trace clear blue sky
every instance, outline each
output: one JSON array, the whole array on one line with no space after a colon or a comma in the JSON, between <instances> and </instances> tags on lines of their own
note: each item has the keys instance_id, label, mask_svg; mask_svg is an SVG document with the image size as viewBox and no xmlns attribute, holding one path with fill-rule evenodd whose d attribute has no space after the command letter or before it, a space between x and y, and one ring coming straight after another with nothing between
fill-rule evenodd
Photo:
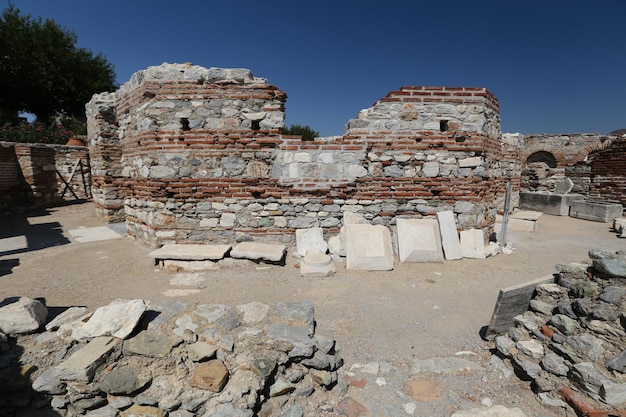
<instances>
[{"instance_id":1,"label":"clear blue sky","mask_svg":"<svg viewBox=\"0 0 626 417\"><path fill-rule=\"evenodd\" d=\"M125 0L11 0L18 9L35 17L50 18L78 35L78 45L103 54L114 65L118 83L125 83L135 71L165 62L176 63L189 62L206 67L248 68L258 77L263 77L287 93L287 124L309 125L324 136L342 134L346 122L389 92L405 85L487 87L499 98L503 131L527 133L606 133L626 126L626 0L474 0L405 0L369 1L335 0L299 1L245 0L227 1L191 0L182 2ZM0 0L5 8L9 1Z\"/></svg>"}]
</instances>

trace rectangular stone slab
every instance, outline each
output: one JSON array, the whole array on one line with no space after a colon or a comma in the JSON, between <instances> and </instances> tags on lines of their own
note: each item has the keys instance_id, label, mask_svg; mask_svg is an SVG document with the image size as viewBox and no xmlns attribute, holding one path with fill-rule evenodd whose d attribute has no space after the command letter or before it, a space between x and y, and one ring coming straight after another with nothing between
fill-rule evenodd
<instances>
[{"instance_id":1,"label":"rectangular stone slab","mask_svg":"<svg viewBox=\"0 0 626 417\"><path fill-rule=\"evenodd\" d=\"M443 256L438 222L434 219L411 219L397 218L396 221L398 237L398 249L399 257L401 262L443 262Z\"/></svg>"},{"instance_id":2,"label":"rectangular stone slab","mask_svg":"<svg viewBox=\"0 0 626 417\"><path fill-rule=\"evenodd\" d=\"M468 230L464 230L460 232L460 237L461 251L464 258L482 259L486 258L484 247L484 238L482 230L478 229L472 229Z\"/></svg>"},{"instance_id":3,"label":"rectangular stone slab","mask_svg":"<svg viewBox=\"0 0 626 417\"><path fill-rule=\"evenodd\" d=\"M346 240L346 270L392 270L394 265L394 258L390 230L382 225L356 224L349 224L345 226Z\"/></svg>"},{"instance_id":4,"label":"rectangular stone slab","mask_svg":"<svg viewBox=\"0 0 626 417\"><path fill-rule=\"evenodd\" d=\"M54 373L60 380L69 381L77 381L90 382L94 375L98 366L103 363L116 346L118 339L111 337L96 337L79 350L74 353L63 362L54 368Z\"/></svg>"},{"instance_id":5,"label":"rectangular stone slab","mask_svg":"<svg viewBox=\"0 0 626 417\"><path fill-rule=\"evenodd\" d=\"M264 260L274 262L278 262L282 260L284 256L286 248L285 245L254 242L242 242L235 246L231 251L230 255L234 258L239 258L255 260Z\"/></svg>"},{"instance_id":6,"label":"rectangular stone slab","mask_svg":"<svg viewBox=\"0 0 626 417\"><path fill-rule=\"evenodd\" d=\"M459 236L454 218L454 215L452 211L441 211L436 214L438 221L444 255L446 260L453 260L462 259L462 256Z\"/></svg>"},{"instance_id":7,"label":"rectangular stone slab","mask_svg":"<svg viewBox=\"0 0 626 417\"><path fill-rule=\"evenodd\" d=\"M618 203L583 201L576 201L571 204L570 209L570 216L576 218L587 220L607 223L612 222L616 218L622 217L623 211L623 206Z\"/></svg>"},{"instance_id":8,"label":"rectangular stone slab","mask_svg":"<svg viewBox=\"0 0 626 417\"><path fill-rule=\"evenodd\" d=\"M211 245L189 244L165 244L162 247L151 252L148 256L157 259L180 260L219 260L224 258L227 252L231 249L231 245Z\"/></svg>"},{"instance_id":9,"label":"rectangular stone slab","mask_svg":"<svg viewBox=\"0 0 626 417\"><path fill-rule=\"evenodd\" d=\"M536 287L541 284L556 282L553 275L547 275L534 280L506 288L500 290L487 332L487 337L506 333L510 327L514 324L513 318L527 311Z\"/></svg>"}]
</instances>

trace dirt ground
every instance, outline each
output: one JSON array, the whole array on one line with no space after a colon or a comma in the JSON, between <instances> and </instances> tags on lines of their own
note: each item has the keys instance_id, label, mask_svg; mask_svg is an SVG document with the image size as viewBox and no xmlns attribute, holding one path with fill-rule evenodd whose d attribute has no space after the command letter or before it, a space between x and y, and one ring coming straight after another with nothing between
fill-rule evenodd
<instances>
[{"instance_id":1,"label":"dirt ground","mask_svg":"<svg viewBox=\"0 0 626 417\"><path fill-rule=\"evenodd\" d=\"M365 405L370 415L392 415L391 409L400 410L399 415L448 415L455 410L473 404L479 407L481 398L510 407L518 407L529 416L574 416L571 410L545 407L538 403L526 383L483 375L479 381L459 377L438 379L443 390L442 399L426 403L407 398L399 393L412 360L468 352L468 359L479 362L488 360L488 345L480 336L481 328L489 324L499 289L555 273L555 264L588 260L587 253L590 248L626 250L626 241L610 231L610 224L545 215L540 218L536 233L509 231L509 240L515 249L512 255L501 255L483 260L466 259L435 264L396 264L395 270L387 272L368 272L346 271L344 265L338 265L338 273L328 278L300 278L296 258L288 254L286 266L254 264L198 273L182 273L158 270L147 256L152 249L130 238L84 243L75 242L67 231L81 227L103 226L103 222L95 216L93 205L87 202L12 216L0 221L0 240L26 235L28 249L3 250L0 245L0 300L12 296L44 297L49 307L65 307L79 305L96 308L119 298L129 299L138 298L154 302L175 298L191 303L235 305L255 301L270 303L307 300L313 302L319 332L332 335L338 342L348 369L355 364L376 362L388 364L397 371L388 373L384 385L379 379L360 390L351 388L350 395ZM408 402L418 403L416 407L401 408ZM395 403L390 409L382 405Z\"/></svg>"}]
</instances>

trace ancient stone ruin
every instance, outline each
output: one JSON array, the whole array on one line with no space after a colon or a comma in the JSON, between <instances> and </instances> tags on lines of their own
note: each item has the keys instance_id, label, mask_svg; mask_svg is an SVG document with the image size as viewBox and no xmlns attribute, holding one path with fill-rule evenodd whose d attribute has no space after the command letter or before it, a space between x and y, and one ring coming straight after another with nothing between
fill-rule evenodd
<instances>
[{"instance_id":1,"label":"ancient stone ruin","mask_svg":"<svg viewBox=\"0 0 626 417\"><path fill-rule=\"evenodd\" d=\"M181 242L231 241L241 235L289 240L296 229L318 227L337 232L346 211L362 214L373 225L390 225L398 215L417 218L444 210L452 210L459 229L481 228L487 235L494 223L497 209L503 202L505 183L519 177L520 165L502 148L498 101L486 88L404 87L386 96L348 122L344 136L319 138L312 142L282 135L286 94L245 69L204 68L188 64L165 64L138 72L115 93L95 95L87 106L92 165L94 201L104 219L126 219L129 233L153 245Z\"/></svg>"}]
</instances>

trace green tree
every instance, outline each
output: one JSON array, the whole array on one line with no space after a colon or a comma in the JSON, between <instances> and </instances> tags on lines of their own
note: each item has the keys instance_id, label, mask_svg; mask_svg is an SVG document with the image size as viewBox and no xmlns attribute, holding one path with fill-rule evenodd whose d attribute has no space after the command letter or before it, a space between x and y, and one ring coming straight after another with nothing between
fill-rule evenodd
<instances>
[{"instance_id":1,"label":"green tree","mask_svg":"<svg viewBox=\"0 0 626 417\"><path fill-rule=\"evenodd\" d=\"M61 27L51 19L33 18L29 15L21 15L19 10L10 3L0 16L0 122L15 122L20 111L34 114L38 121L48 124L52 122L51 117L57 115L84 120L84 107L94 93L115 90L115 76L112 64L101 54L94 55L91 51L76 46L77 38L74 32Z\"/></svg>"},{"instance_id":2,"label":"green tree","mask_svg":"<svg viewBox=\"0 0 626 417\"><path fill-rule=\"evenodd\" d=\"M319 137L319 132L314 130L308 126L302 126L298 124L293 124L288 128L284 128L282 133L286 135L298 135L302 136L302 141L313 141L317 137Z\"/></svg>"}]
</instances>

